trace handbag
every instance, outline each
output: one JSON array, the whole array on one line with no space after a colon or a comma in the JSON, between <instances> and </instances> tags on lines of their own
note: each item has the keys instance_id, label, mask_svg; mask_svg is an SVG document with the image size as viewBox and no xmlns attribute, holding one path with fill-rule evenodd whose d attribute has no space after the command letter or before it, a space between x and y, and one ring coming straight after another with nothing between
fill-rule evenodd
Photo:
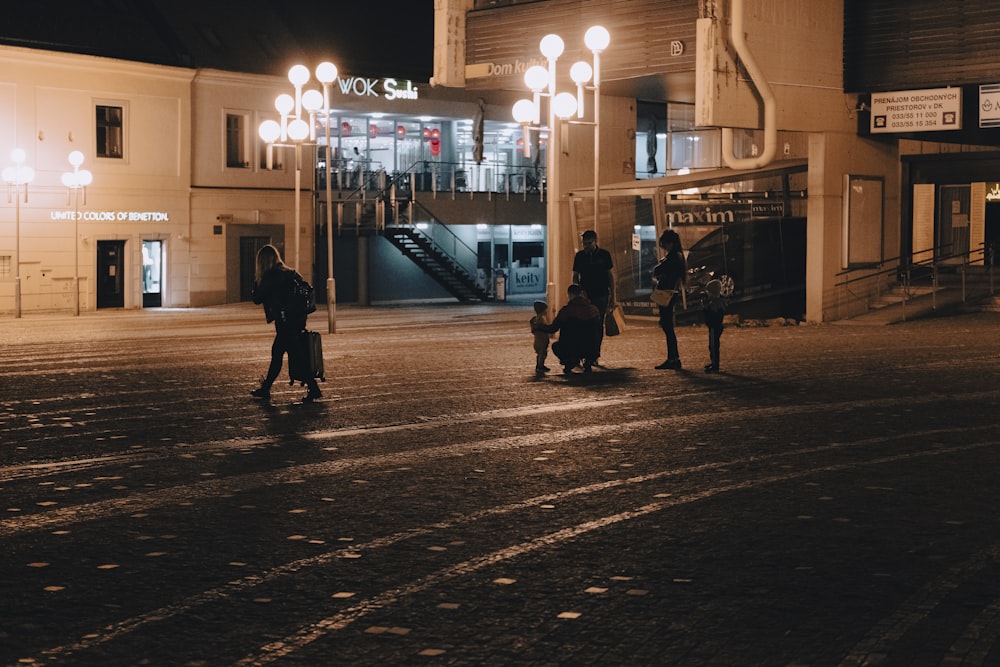
<instances>
[{"instance_id":1,"label":"handbag","mask_svg":"<svg viewBox=\"0 0 1000 667\"><path fill-rule=\"evenodd\" d=\"M660 289L657 288L652 291L650 295L650 300L658 306L665 307L669 306L674 297L677 294L678 290Z\"/></svg>"},{"instance_id":2,"label":"handbag","mask_svg":"<svg viewBox=\"0 0 1000 667\"><path fill-rule=\"evenodd\" d=\"M610 309L605 318L605 336L616 336L621 334L624 328L624 316L620 307L616 306Z\"/></svg>"}]
</instances>

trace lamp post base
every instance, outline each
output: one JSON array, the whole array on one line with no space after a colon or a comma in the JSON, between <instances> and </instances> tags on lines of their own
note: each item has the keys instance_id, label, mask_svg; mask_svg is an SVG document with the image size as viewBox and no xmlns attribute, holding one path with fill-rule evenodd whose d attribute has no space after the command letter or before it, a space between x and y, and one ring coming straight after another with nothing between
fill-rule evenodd
<instances>
[{"instance_id":1,"label":"lamp post base","mask_svg":"<svg viewBox=\"0 0 1000 667\"><path fill-rule=\"evenodd\" d=\"M336 303L335 280L333 277L327 279L327 303L328 325L328 333L332 334L336 332Z\"/></svg>"}]
</instances>

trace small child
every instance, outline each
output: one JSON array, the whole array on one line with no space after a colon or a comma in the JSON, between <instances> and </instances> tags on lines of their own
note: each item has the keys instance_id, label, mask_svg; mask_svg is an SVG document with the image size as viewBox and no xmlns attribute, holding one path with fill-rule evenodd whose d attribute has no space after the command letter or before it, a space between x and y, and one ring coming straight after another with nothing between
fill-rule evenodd
<instances>
[{"instance_id":1,"label":"small child","mask_svg":"<svg viewBox=\"0 0 1000 667\"><path fill-rule=\"evenodd\" d=\"M548 330L550 323L548 315L548 304L544 301L534 301L533 305L535 314L530 321L530 326L534 339L533 346L536 353L536 365L535 369L536 373L544 373L550 370L545 364L548 352L550 337Z\"/></svg>"},{"instance_id":2,"label":"small child","mask_svg":"<svg viewBox=\"0 0 1000 667\"><path fill-rule=\"evenodd\" d=\"M706 373L719 373L720 357L720 340L724 328L723 323L727 301L722 296L722 283L716 279L712 279L705 286L705 292L702 299L702 305L705 322L708 328L709 340L710 363L704 369Z\"/></svg>"}]
</instances>

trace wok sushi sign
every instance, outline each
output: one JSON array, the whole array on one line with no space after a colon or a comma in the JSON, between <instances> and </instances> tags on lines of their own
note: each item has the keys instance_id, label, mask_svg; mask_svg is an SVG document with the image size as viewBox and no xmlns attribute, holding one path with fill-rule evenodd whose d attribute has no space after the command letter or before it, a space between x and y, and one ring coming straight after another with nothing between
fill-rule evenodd
<instances>
[{"instance_id":1,"label":"wok sushi sign","mask_svg":"<svg viewBox=\"0 0 1000 667\"><path fill-rule=\"evenodd\" d=\"M871 97L871 110L870 133L902 133L961 129L961 88L941 88L879 93L873 93Z\"/></svg>"}]
</instances>

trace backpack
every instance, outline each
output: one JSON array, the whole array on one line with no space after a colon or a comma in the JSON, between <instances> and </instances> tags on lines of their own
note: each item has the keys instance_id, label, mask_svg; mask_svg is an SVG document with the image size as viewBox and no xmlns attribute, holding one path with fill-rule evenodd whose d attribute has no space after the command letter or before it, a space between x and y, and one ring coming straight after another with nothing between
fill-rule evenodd
<instances>
[{"instance_id":1,"label":"backpack","mask_svg":"<svg viewBox=\"0 0 1000 667\"><path fill-rule=\"evenodd\" d=\"M316 311L316 298L314 288L296 272L292 272L290 284L283 303L283 309L286 319L305 316Z\"/></svg>"}]
</instances>

